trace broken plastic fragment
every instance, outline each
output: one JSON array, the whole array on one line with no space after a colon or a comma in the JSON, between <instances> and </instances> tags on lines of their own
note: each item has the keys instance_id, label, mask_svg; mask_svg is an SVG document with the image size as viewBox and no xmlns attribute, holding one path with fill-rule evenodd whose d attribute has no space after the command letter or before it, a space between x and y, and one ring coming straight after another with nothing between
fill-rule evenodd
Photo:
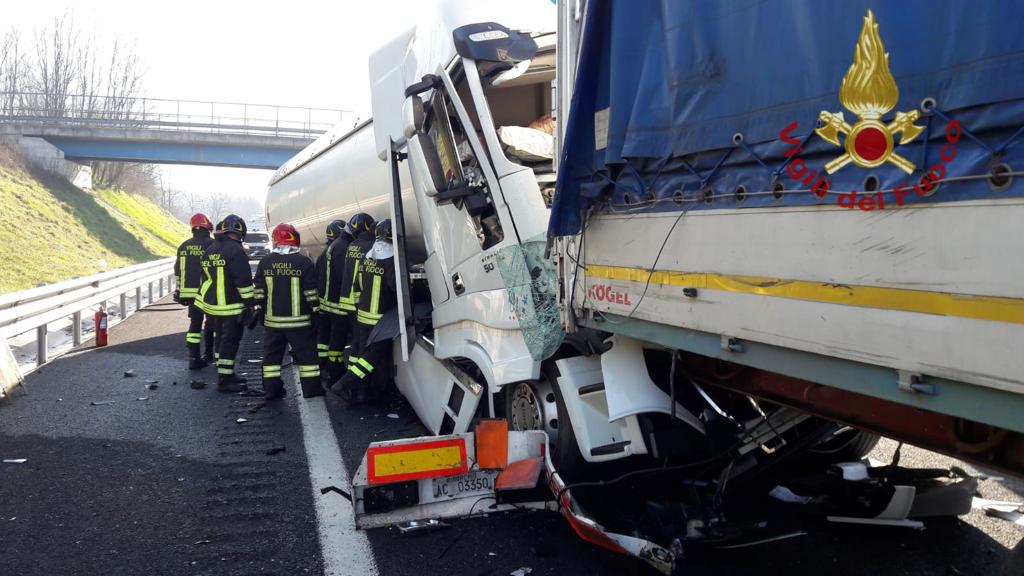
<instances>
[{"instance_id":1,"label":"broken plastic fragment","mask_svg":"<svg viewBox=\"0 0 1024 576\"><path fill-rule=\"evenodd\" d=\"M387 413L387 418L395 419L399 419L399 415L396 413L389 413L388 415Z\"/></svg>"},{"instance_id":2,"label":"broken plastic fragment","mask_svg":"<svg viewBox=\"0 0 1024 576\"><path fill-rule=\"evenodd\" d=\"M248 419L244 418L238 418L235 422L240 424L248 422Z\"/></svg>"},{"instance_id":3,"label":"broken plastic fragment","mask_svg":"<svg viewBox=\"0 0 1024 576\"><path fill-rule=\"evenodd\" d=\"M28 460L24 458L20 458L18 459L5 459L4 458L3 463L8 464L22 464L24 463Z\"/></svg>"},{"instance_id":4,"label":"broken plastic fragment","mask_svg":"<svg viewBox=\"0 0 1024 576\"><path fill-rule=\"evenodd\" d=\"M156 384L154 384L150 383L152 384L147 384L145 385L145 389L150 390L154 390L158 388L159 386Z\"/></svg>"},{"instance_id":5,"label":"broken plastic fragment","mask_svg":"<svg viewBox=\"0 0 1024 576\"><path fill-rule=\"evenodd\" d=\"M145 396L141 397L137 397L136 400L139 401L147 401L149 398Z\"/></svg>"},{"instance_id":6,"label":"broken plastic fragment","mask_svg":"<svg viewBox=\"0 0 1024 576\"><path fill-rule=\"evenodd\" d=\"M201 545L213 543L211 542L213 541L206 539L202 540L201 540L194 542L194 545Z\"/></svg>"},{"instance_id":7,"label":"broken plastic fragment","mask_svg":"<svg viewBox=\"0 0 1024 576\"><path fill-rule=\"evenodd\" d=\"M109 405L114 403L117 401L113 400L103 400L101 401L94 401L90 403L90 405L95 406Z\"/></svg>"},{"instance_id":8,"label":"broken plastic fragment","mask_svg":"<svg viewBox=\"0 0 1024 576\"><path fill-rule=\"evenodd\" d=\"M415 520L396 525L402 535L403 534L430 531L449 527L449 525L436 519L428 519L430 520L419 521Z\"/></svg>"},{"instance_id":9,"label":"broken plastic fragment","mask_svg":"<svg viewBox=\"0 0 1024 576\"><path fill-rule=\"evenodd\" d=\"M813 499L807 496L803 496L796 494L786 487L780 485L775 487L769 492L769 496L786 503L803 504L809 504Z\"/></svg>"},{"instance_id":10,"label":"broken plastic fragment","mask_svg":"<svg viewBox=\"0 0 1024 576\"><path fill-rule=\"evenodd\" d=\"M148 379L144 381L149 384L156 384L160 381L153 379Z\"/></svg>"},{"instance_id":11,"label":"broken plastic fragment","mask_svg":"<svg viewBox=\"0 0 1024 576\"><path fill-rule=\"evenodd\" d=\"M532 573L532 568L526 567L522 567L511 572L510 572L509 576L524 576L528 574Z\"/></svg>"},{"instance_id":12,"label":"broken plastic fragment","mask_svg":"<svg viewBox=\"0 0 1024 576\"><path fill-rule=\"evenodd\" d=\"M133 369L129 369L129 370L124 371L123 376L125 378L132 378L136 376Z\"/></svg>"}]
</instances>

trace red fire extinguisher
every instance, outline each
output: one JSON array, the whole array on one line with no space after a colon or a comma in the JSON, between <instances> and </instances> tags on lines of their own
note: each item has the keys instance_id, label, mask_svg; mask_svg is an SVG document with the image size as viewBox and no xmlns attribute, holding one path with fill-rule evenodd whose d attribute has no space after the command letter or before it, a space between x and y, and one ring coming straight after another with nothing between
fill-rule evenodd
<instances>
[{"instance_id":1,"label":"red fire extinguisher","mask_svg":"<svg viewBox=\"0 0 1024 576\"><path fill-rule=\"evenodd\" d=\"M96 333L95 340L95 346L98 347L106 346L108 342L108 315L104 308L101 307L94 315L94 324Z\"/></svg>"}]
</instances>

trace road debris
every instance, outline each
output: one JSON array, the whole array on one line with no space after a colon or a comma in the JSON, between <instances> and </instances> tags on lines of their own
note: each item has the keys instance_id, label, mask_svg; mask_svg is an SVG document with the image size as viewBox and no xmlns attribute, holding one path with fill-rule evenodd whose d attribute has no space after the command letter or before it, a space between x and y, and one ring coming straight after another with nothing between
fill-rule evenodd
<instances>
[{"instance_id":1,"label":"road debris","mask_svg":"<svg viewBox=\"0 0 1024 576\"><path fill-rule=\"evenodd\" d=\"M195 545L203 545L212 543L212 541L207 539L197 541L192 544Z\"/></svg>"},{"instance_id":2,"label":"road debris","mask_svg":"<svg viewBox=\"0 0 1024 576\"><path fill-rule=\"evenodd\" d=\"M189 386L193 389L198 390L206 388L207 385L205 381L201 380L192 380Z\"/></svg>"},{"instance_id":3,"label":"road debris","mask_svg":"<svg viewBox=\"0 0 1024 576\"><path fill-rule=\"evenodd\" d=\"M266 455L275 455L286 451L287 450L286 446L276 446L270 448L266 450Z\"/></svg>"},{"instance_id":4,"label":"road debris","mask_svg":"<svg viewBox=\"0 0 1024 576\"><path fill-rule=\"evenodd\" d=\"M136 401L146 401L150 398L146 396L141 396L143 397L138 397L137 396Z\"/></svg>"},{"instance_id":5,"label":"road debris","mask_svg":"<svg viewBox=\"0 0 1024 576\"><path fill-rule=\"evenodd\" d=\"M117 401L113 400L102 400L100 401L94 401L90 403L90 405L95 406L110 405L115 403Z\"/></svg>"},{"instance_id":6,"label":"road debris","mask_svg":"<svg viewBox=\"0 0 1024 576\"><path fill-rule=\"evenodd\" d=\"M388 415L387 413L387 418L394 419L399 419L399 415L396 413L389 413Z\"/></svg>"},{"instance_id":7,"label":"road debris","mask_svg":"<svg viewBox=\"0 0 1024 576\"><path fill-rule=\"evenodd\" d=\"M236 421L236 423L241 424L248 422L249 420L245 418L238 418Z\"/></svg>"},{"instance_id":8,"label":"road debris","mask_svg":"<svg viewBox=\"0 0 1024 576\"><path fill-rule=\"evenodd\" d=\"M337 487L332 485L320 489L321 496L331 492L336 493L340 495L351 502L352 501L352 497L350 493Z\"/></svg>"},{"instance_id":9,"label":"road debris","mask_svg":"<svg viewBox=\"0 0 1024 576\"><path fill-rule=\"evenodd\" d=\"M149 384L156 384L160 381L153 379L148 379L144 381Z\"/></svg>"},{"instance_id":10,"label":"road debris","mask_svg":"<svg viewBox=\"0 0 1024 576\"><path fill-rule=\"evenodd\" d=\"M158 384L151 383L145 385L145 389L150 390L154 390L159 388Z\"/></svg>"},{"instance_id":11,"label":"road debris","mask_svg":"<svg viewBox=\"0 0 1024 576\"><path fill-rule=\"evenodd\" d=\"M524 576L533 572L532 568L528 567L522 567L511 572L510 572L509 576Z\"/></svg>"},{"instance_id":12,"label":"road debris","mask_svg":"<svg viewBox=\"0 0 1024 576\"><path fill-rule=\"evenodd\" d=\"M420 521L414 520L396 525L402 535L406 534L433 531L438 529L451 527L450 525L436 519L430 519L428 520Z\"/></svg>"},{"instance_id":13,"label":"road debris","mask_svg":"<svg viewBox=\"0 0 1024 576\"><path fill-rule=\"evenodd\" d=\"M5 459L4 458L3 463L8 464L22 464L24 463L28 460L24 458L18 458L16 459Z\"/></svg>"},{"instance_id":14,"label":"road debris","mask_svg":"<svg viewBox=\"0 0 1024 576\"><path fill-rule=\"evenodd\" d=\"M128 370L124 371L123 376L125 378L132 378L136 377L136 373L135 375L133 368Z\"/></svg>"}]
</instances>

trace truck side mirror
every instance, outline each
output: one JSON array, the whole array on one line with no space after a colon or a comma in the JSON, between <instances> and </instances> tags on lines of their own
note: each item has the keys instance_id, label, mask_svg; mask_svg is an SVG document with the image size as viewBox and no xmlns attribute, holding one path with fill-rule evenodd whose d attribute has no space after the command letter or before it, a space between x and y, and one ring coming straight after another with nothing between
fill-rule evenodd
<instances>
[{"instance_id":1,"label":"truck side mirror","mask_svg":"<svg viewBox=\"0 0 1024 576\"><path fill-rule=\"evenodd\" d=\"M423 132L424 128L425 118L424 104L422 98L418 95L412 95L407 98L403 105L403 129L405 138L408 139L419 133Z\"/></svg>"}]
</instances>

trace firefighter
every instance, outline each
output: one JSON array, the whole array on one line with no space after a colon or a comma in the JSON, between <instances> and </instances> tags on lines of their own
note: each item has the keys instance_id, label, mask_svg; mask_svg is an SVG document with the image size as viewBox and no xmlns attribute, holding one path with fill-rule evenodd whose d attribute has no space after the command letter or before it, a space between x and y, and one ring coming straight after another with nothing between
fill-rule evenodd
<instances>
[{"instance_id":1,"label":"firefighter","mask_svg":"<svg viewBox=\"0 0 1024 576\"><path fill-rule=\"evenodd\" d=\"M348 222L347 231L352 238L345 250L343 259L333 261L335 274L334 278L340 279L340 292L338 308L345 314L347 322L332 333L332 350L344 350L345 344L349 344L349 358L339 357L335 364L331 382L335 383L346 374L345 364L351 364L355 359L352 350L356 347L355 336L358 325L356 314L356 306L360 294L356 278L358 266L364 255L374 245L374 220L368 213L356 213Z\"/></svg>"},{"instance_id":2,"label":"firefighter","mask_svg":"<svg viewBox=\"0 0 1024 576\"><path fill-rule=\"evenodd\" d=\"M344 255L352 238L346 230L346 222L342 220L333 220L326 229L327 245L318 258L316 264L318 286L319 310L317 317L317 347L321 376L329 383L342 376L344 350L348 332L348 316L339 306L341 280L340 275L333 276L332 269L337 262L344 263Z\"/></svg>"},{"instance_id":3,"label":"firefighter","mask_svg":"<svg viewBox=\"0 0 1024 576\"><path fill-rule=\"evenodd\" d=\"M189 369L194 370L202 369L213 360L214 342L213 323L196 304L203 277L202 261L206 248L214 241L211 237L213 225L207 216L201 213L191 216L190 223L193 237L185 241L178 247L174 268L177 287L174 293L174 300L187 308L190 323L186 338L189 361ZM200 355L202 342L205 341L205 354Z\"/></svg>"},{"instance_id":4,"label":"firefighter","mask_svg":"<svg viewBox=\"0 0 1024 576\"><path fill-rule=\"evenodd\" d=\"M235 360L243 332L243 327L256 313L253 300L254 292L248 257L240 243L247 233L245 220L231 213L217 224L214 242L207 247L202 263L206 277L200 290L197 303L206 315L214 317L218 343L216 355L218 375L218 390L222 392L239 392L246 389L245 379L235 375Z\"/></svg>"},{"instance_id":5,"label":"firefighter","mask_svg":"<svg viewBox=\"0 0 1024 576\"><path fill-rule=\"evenodd\" d=\"M279 224L272 232L273 252L261 260L255 274L255 297L264 319L263 385L266 399L271 400L283 397L287 394L281 377L282 363L286 346L290 345L299 373L303 397L307 398L324 395L324 390L320 380L320 370L317 360L316 338L313 325L313 316L319 304L316 270L312 261L306 256L299 253L300 239L298 231L291 224Z\"/></svg>"},{"instance_id":6,"label":"firefighter","mask_svg":"<svg viewBox=\"0 0 1024 576\"><path fill-rule=\"evenodd\" d=\"M362 258L358 267L356 284L360 287L356 313L357 322L353 339L354 344L346 374L330 388L331 392L352 403L368 401L377 397L383 392L383 387L375 385L374 381L389 376L388 361L392 343L387 337L371 342L370 334L386 312L397 306L397 296L391 221L385 218L375 226L376 239L370 250Z\"/></svg>"}]
</instances>

